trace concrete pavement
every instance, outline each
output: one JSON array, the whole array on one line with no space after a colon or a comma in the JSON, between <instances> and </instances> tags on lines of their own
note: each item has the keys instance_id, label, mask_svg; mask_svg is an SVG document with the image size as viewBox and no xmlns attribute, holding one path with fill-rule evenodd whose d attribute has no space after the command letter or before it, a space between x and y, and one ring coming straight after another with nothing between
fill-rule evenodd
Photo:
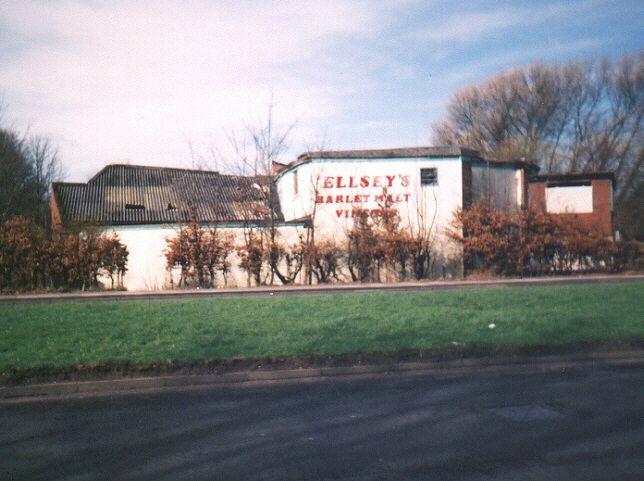
<instances>
[{"instance_id":1,"label":"concrete pavement","mask_svg":"<svg viewBox=\"0 0 644 481\"><path fill-rule=\"evenodd\" d=\"M644 366L644 351L640 349L605 350L601 349L550 355L498 354L479 357L465 357L458 359L427 359L409 362L391 360L385 363L376 364L367 362L351 365L301 367L296 369L274 368L236 370L214 374L197 372L174 375L150 375L142 377L118 376L106 379L101 378L71 381L55 381L0 386L0 400L19 400L31 397L54 397L95 394L113 394L151 390L173 390L199 386L227 386L260 381L283 382L339 376L360 376L373 374L410 373L422 373L451 376L478 373L499 373L519 371L549 372L597 364L609 366Z\"/></svg>"},{"instance_id":2,"label":"concrete pavement","mask_svg":"<svg viewBox=\"0 0 644 481\"><path fill-rule=\"evenodd\" d=\"M137 291L95 291L89 292L0 295L0 304L43 303L76 301L181 300L215 297L257 297L278 295L314 295L340 293L386 291L458 290L522 286L540 286L587 284L609 284L644 281L644 274L590 275L513 279L473 280L425 281L413 281L387 284L375 283L362 284L358 283L342 284L308 285L264 286L244 288L194 289L152 291L147 292Z\"/></svg>"},{"instance_id":3,"label":"concrete pavement","mask_svg":"<svg viewBox=\"0 0 644 481\"><path fill-rule=\"evenodd\" d=\"M66 479L173 480L215 479L274 480L400 480L404 479L513 480L525 479L572 480L639 480L644 470L644 374L642 365L618 366L600 363L550 370L518 368L508 372L471 372L445 376L434 373L382 373L356 378L322 378L279 384L267 382L234 386L193 388L174 391L7 403L0 404L0 478L14 480Z\"/></svg>"}]
</instances>

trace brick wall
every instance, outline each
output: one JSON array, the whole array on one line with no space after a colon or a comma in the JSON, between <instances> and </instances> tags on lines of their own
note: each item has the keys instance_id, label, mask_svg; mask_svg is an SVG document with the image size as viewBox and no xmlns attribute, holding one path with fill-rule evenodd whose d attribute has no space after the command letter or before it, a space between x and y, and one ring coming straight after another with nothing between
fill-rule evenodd
<instances>
[{"instance_id":1,"label":"brick wall","mask_svg":"<svg viewBox=\"0 0 644 481\"><path fill-rule=\"evenodd\" d=\"M593 191L593 213L581 213L571 214L567 213L553 214L565 218L576 218L587 226L599 229L604 235L612 237L613 231L612 192L612 179L590 179ZM545 211L546 209L546 189L548 185L552 185L550 181L546 180L540 180L536 181L530 181L528 185L528 200L530 207Z\"/></svg>"}]
</instances>

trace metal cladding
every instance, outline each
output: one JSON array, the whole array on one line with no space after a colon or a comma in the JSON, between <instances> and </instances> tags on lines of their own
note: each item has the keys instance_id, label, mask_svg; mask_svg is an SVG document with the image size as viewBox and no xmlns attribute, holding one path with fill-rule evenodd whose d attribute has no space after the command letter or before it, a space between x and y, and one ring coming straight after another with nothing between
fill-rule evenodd
<instances>
[{"instance_id":1,"label":"metal cladding","mask_svg":"<svg viewBox=\"0 0 644 481\"><path fill-rule=\"evenodd\" d=\"M283 221L278 197L269 178L222 175L217 172L196 170L128 165L109 165L100 171L86 183L53 183L53 194L58 205L63 223L87 223L99 225L157 224L188 221L191 211L198 222L255 222L265 220L273 208L273 219Z\"/></svg>"}]
</instances>

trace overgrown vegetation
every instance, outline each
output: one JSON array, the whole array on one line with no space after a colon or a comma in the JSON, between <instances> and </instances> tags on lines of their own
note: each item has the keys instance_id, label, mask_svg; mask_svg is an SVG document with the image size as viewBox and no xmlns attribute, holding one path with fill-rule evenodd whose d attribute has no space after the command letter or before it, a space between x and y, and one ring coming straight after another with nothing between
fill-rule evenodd
<instances>
[{"instance_id":1,"label":"overgrown vegetation","mask_svg":"<svg viewBox=\"0 0 644 481\"><path fill-rule=\"evenodd\" d=\"M259 298L220 298L185 301L140 302L136 301L1 305L0 312L0 373L15 368L64 367L130 362L133 366L176 360L232 359L241 356L298 356L372 352L389 352L410 349L438 350L469 349L494 350L500 348L516 348L619 341L644 341L644 305L641 301L644 291L644 282L615 285L555 286L433 292L391 292Z\"/></svg>"},{"instance_id":2,"label":"overgrown vegetation","mask_svg":"<svg viewBox=\"0 0 644 481\"><path fill-rule=\"evenodd\" d=\"M430 277L432 273L433 261L433 235L425 230L403 225L398 213L387 200L387 194L385 189L382 202L377 209L368 210L360 208L353 209L353 223L347 231L342 256L353 281L382 281L384 276L400 281L412 278L418 280Z\"/></svg>"},{"instance_id":3,"label":"overgrown vegetation","mask_svg":"<svg viewBox=\"0 0 644 481\"><path fill-rule=\"evenodd\" d=\"M629 268L642 268L638 242L614 242L596 229L585 224L573 216L557 216L533 209L525 209L511 214L496 210L486 203L480 203L456 213L453 230L450 235L463 246L464 263L466 270L490 271L497 275L517 276L590 272L599 271L616 272Z\"/></svg>"},{"instance_id":4,"label":"overgrown vegetation","mask_svg":"<svg viewBox=\"0 0 644 481\"><path fill-rule=\"evenodd\" d=\"M429 229L415 228L404 226L396 209L392 208L385 191L382 202L376 209L365 209L355 206L352 211L353 221L341 240L327 238L315 240L311 223L295 242L288 244L281 237L273 219L267 217L261 224L249 223L244 229L243 241L237 245L236 250L240 260L240 268L248 274L249 284L261 285L274 283L277 278L283 285L293 283L300 272L311 273L303 277L310 283L314 279L319 283L347 280L354 282L379 282L385 280L423 279L431 276L433 264L433 235Z\"/></svg>"},{"instance_id":5,"label":"overgrown vegetation","mask_svg":"<svg viewBox=\"0 0 644 481\"><path fill-rule=\"evenodd\" d=\"M223 234L214 226L205 229L194 218L185 225L181 225L177 236L166 239L168 248L165 253L167 269L171 270L175 268L180 268L180 278L177 287L188 286L195 286L203 288L216 287L217 283L216 279L217 273L221 273L225 286L227 282L227 276L231 267L229 257L233 250L233 240L230 235Z\"/></svg>"},{"instance_id":6,"label":"overgrown vegetation","mask_svg":"<svg viewBox=\"0 0 644 481\"><path fill-rule=\"evenodd\" d=\"M49 231L38 225L32 220L20 217L14 217L4 222L0 228L0 291L17 291L47 289L78 289L83 290L98 286L99 274L110 278L112 288L121 288L123 276L127 270L128 251L116 235L104 235L92 229L86 229L81 232L56 233L50 238Z\"/></svg>"}]
</instances>

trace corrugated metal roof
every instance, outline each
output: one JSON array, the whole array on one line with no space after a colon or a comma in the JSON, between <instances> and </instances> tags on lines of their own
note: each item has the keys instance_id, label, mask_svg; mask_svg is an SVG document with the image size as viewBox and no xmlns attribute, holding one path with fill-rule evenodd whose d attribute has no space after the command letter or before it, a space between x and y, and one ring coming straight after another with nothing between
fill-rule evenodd
<instances>
[{"instance_id":1,"label":"corrugated metal roof","mask_svg":"<svg viewBox=\"0 0 644 481\"><path fill-rule=\"evenodd\" d=\"M278 197L272 185L268 179L229 175L222 175L217 172L171 168L125 165L109 165L100 171L86 183L53 183L53 191L64 223L86 223L108 225L171 223L187 221L191 205L199 222L242 222L263 220L261 212L268 212L268 199L272 199L276 220L283 221ZM269 196L264 190L273 189L273 194Z\"/></svg>"}]
</instances>

